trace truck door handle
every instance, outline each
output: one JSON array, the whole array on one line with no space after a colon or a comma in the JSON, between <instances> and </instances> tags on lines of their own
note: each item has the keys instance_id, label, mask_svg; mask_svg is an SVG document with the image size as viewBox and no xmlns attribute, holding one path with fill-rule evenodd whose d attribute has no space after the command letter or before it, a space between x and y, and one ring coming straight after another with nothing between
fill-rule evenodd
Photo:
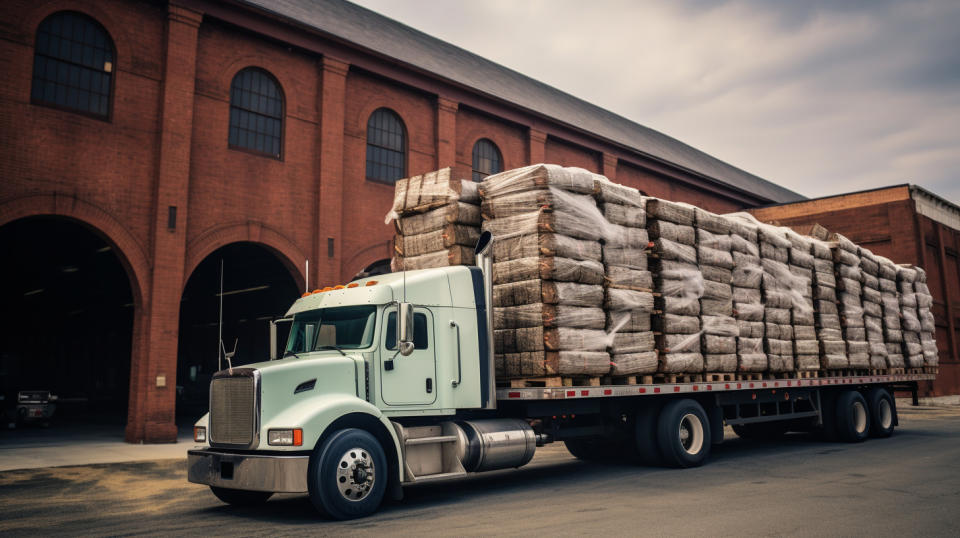
<instances>
[{"instance_id":1,"label":"truck door handle","mask_svg":"<svg viewBox=\"0 0 960 538\"><path fill-rule=\"evenodd\" d=\"M456 329L457 360L458 374L457 379L452 381L452 386L457 387L461 383L462 379L461 353L460 336L460 328L456 321L452 320L450 322L450 326Z\"/></svg>"},{"instance_id":2,"label":"truck door handle","mask_svg":"<svg viewBox=\"0 0 960 538\"><path fill-rule=\"evenodd\" d=\"M426 378L426 392L428 393L432 393L433 387L432 378Z\"/></svg>"}]
</instances>

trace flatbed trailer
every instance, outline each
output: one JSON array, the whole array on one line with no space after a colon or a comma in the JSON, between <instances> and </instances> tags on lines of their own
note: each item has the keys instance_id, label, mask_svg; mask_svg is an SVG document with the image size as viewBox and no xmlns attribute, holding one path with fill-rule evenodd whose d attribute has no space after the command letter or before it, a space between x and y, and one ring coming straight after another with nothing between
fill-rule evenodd
<instances>
[{"instance_id":1,"label":"flatbed trailer","mask_svg":"<svg viewBox=\"0 0 960 538\"><path fill-rule=\"evenodd\" d=\"M271 361L221 370L211 381L211 411L195 424L194 439L209 446L188 452L188 480L209 486L217 497L230 504L246 505L265 502L275 492L305 492L320 511L340 520L373 514L386 494L401 499L403 486L466 476L471 473L519 467L529 462L540 445L562 441L573 456L588 461L635 461L677 467L696 467L706 462L712 446L723 442L725 425L743 437L774 437L790 431L816 431L831 439L854 442L891 436L897 423L895 391L908 391L916 396L918 382L932 380L935 372L832 370L776 373L666 374L627 376L610 383L599 377L505 379L496 375L493 337L492 262L478 244L478 267L455 266L376 276L306 294L288 310L285 320L292 324L284 355Z\"/></svg>"}]
</instances>

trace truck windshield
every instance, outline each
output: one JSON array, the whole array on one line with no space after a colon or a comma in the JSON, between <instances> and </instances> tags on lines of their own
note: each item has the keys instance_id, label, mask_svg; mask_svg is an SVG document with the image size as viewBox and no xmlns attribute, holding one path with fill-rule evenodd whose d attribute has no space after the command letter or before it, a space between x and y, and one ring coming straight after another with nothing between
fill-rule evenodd
<instances>
[{"instance_id":1,"label":"truck windshield","mask_svg":"<svg viewBox=\"0 0 960 538\"><path fill-rule=\"evenodd\" d=\"M324 349L356 349L368 347L372 342L375 332L376 306L363 305L321 309L295 314L286 348L285 356Z\"/></svg>"}]
</instances>

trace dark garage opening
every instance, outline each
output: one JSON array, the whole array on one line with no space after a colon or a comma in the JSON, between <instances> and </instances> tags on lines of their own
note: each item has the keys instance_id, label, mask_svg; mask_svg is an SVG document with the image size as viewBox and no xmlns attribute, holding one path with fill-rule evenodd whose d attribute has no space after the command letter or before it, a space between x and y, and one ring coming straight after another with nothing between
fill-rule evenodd
<instances>
[{"instance_id":1,"label":"dark garage opening","mask_svg":"<svg viewBox=\"0 0 960 538\"><path fill-rule=\"evenodd\" d=\"M300 294L290 271L271 250L253 243L243 242L224 246L207 256L192 273L185 287L181 301L177 369L177 417L180 424L190 424L207 412L209 383L218 367L228 368L225 360L218 366L218 326L220 302L220 268L223 261L223 313L222 338L227 351L232 351L236 341L236 354L232 361L234 367L269 360L269 320L281 317ZM282 340L288 324L279 324L278 332Z\"/></svg>"},{"instance_id":2,"label":"dark garage opening","mask_svg":"<svg viewBox=\"0 0 960 538\"><path fill-rule=\"evenodd\" d=\"M18 432L36 431L36 427L50 425L51 429L68 428L90 432L100 426L115 431L126 423L127 416L134 307L129 278L113 248L99 235L86 226L69 219L50 217L35 217L18 220L0 227L0 252L4 253L0 267L0 371L0 388L4 397L3 406L8 427L26 407L16 405L20 391L48 391L58 398L51 418L32 417L16 426Z\"/></svg>"}]
</instances>

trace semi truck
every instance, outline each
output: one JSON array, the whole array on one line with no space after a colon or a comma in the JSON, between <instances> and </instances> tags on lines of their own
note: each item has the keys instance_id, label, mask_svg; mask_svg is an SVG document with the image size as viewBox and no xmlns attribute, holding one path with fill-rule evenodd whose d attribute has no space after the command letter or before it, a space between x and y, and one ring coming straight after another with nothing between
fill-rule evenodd
<instances>
[{"instance_id":1,"label":"semi truck","mask_svg":"<svg viewBox=\"0 0 960 538\"><path fill-rule=\"evenodd\" d=\"M374 514L386 496L401 500L403 486L451 479L485 471L520 467L530 462L539 446L562 441L573 456L583 460L617 460L683 468L702 465L729 425L742 437L772 437L791 431L818 431L828 438L849 443L890 436L898 423L894 391L911 391L916 398L917 383L934 375L905 371L893 373L842 371L831 377L779 379L739 376L718 380L577 386L498 386L494 368L491 236L485 231L476 247L477 265L444 267L373 276L306 294L295 301L283 319L271 323L273 347L269 361L218 371L210 383L210 411L194 425L194 440L205 446L188 451L188 481L209 486L216 497L234 506L262 503L275 493L307 493L314 507L334 519L350 519ZM278 323L290 323L289 336L283 349L275 343Z\"/></svg>"}]
</instances>

